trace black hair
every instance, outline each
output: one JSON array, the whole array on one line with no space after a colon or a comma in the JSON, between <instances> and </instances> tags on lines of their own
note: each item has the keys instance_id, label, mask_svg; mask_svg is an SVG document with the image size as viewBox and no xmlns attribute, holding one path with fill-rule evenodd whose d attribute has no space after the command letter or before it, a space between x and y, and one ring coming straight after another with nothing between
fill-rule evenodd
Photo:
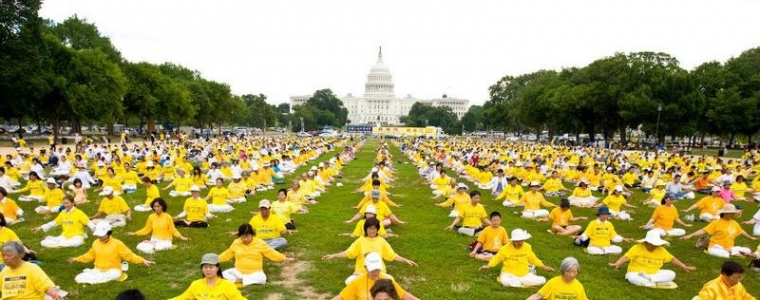
<instances>
[{"instance_id":1,"label":"black hair","mask_svg":"<svg viewBox=\"0 0 760 300\"><path fill-rule=\"evenodd\" d=\"M367 234L367 229L374 226L378 231L380 228L380 223L378 219L376 218L370 218L366 219L364 225L363 224L364 235L366 238Z\"/></svg>"},{"instance_id":2,"label":"black hair","mask_svg":"<svg viewBox=\"0 0 760 300\"><path fill-rule=\"evenodd\" d=\"M566 198L562 198L560 201L560 207L563 208L570 208L571 205L569 200Z\"/></svg>"},{"instance_id":3,"label":"black hair","mask_svg":"<svg viewBox=\"0 0 760 300\"><path fill-rule=\"evenodd\" d=\"M497 211L493 211L489 216L489 220L490 219L494 217L497 216L501 218L501 214Z\"/></svg>"},{"instance_id":4,"label":"black hair","mask_svg":"<svg viewBox=\"0 0 760 300\"><path fill-rule=\"evenodd\" d=\"M3 214L1 212L0 215L0 226L4 227L7 226L7 223Z\"/></svg>"},{"instance_id":5,"label":"black hair","mask_svg":"<svg viewBox=\"0 0 760 300\"><path fill-rule=\"evenodd\" d=\"M287 189L283 188L282 188L280 189L279 189L277 193L278 193L278 194L282 192L283 193L287 196L288 192Z\"/></svg>"},{"instance_id":6,"label":"black hair","mask_svg":"<svg viewBox=\"0 0 760 300\"><path fill-rule=\"evenodd\" d=\"M0 187L0 194L4 195L3 196L3 197L7 196L8 193L7 192L5 188L4 187Z\"/></svg>"},{"instance_id":7,"label":"black hair","mask_svg":"<svg viewBox=\"0 0 760 300\"><path fill-rule=\"evenodd\" d=\"M125 290L121 292L117 295L116 300L143 300L147 299L145 297L140 290L136 289L128 289L130 290Z\"/></svg>"},{"instance_id":8,"label":"black hair","mask_svg":"<svg viewBox=\"0 0 760 300\"><path fill-rule=\"evenodd\" d=\"M160 198L155 198L151 203L151 210L156 203L157 203L162 206L162 210L163 212L167 212L168 208L168 206L167 202L163 199L159 197Z\"/></svg>"},{"instance_id":9,"label":"black hair","mask_svg":"<svg viewBox=\"0 0 760 300\"><path fill-rule=\"evenodd\" d=\"M71 205L76 205L76 203L73 196L71 195L65 195L63 199L63 200L67 200L73 204Z\"/></svg>"},{"instance_id":10,"label":"black hair","mask_svg":"<svg viewBox=\"0 0 760 300\"><path fill-rule=\"evenodd\" d=\"M398 292L395 287L392 280L388 279L378 279L370 289L370 293L373 298L378 294L383 292L389 295L391 299L396 300L400 299Z\"/></svg>"},{"instance_id":11,"label":"black hair","mask_svg":"<svg viewBox=\"0 0 760 300\"><path fill-rule=\"evenodd\" d=\"M728 276L730 276L737 273L742 274L744 273L744 269L741 264L737 263L733 261L727 261L725 262L724 262L721 268L721 274Z\"/></svg>"},{"instance_id":12,"label":"black hair","mask_svg":"<svg viewBox=\"0 0 760 300\"><path fill-rule=\"evenodd\" d=\"M226 280L221 277L223 277L221 268L219 263L215 264L214 264L217 268L217 273L216 275L221 278L219 279ZM200 267L201 271L201 278L203 278L205 277L203 273L203 265L205 265L206 264L202 264Z\"/></svg>"},{"instance_id":13,"label":"black hair","mask_svg":"<svg viewBox=\"0 0 760 300\"><path fill-rule=\"evenodd\" d=\"M40 179L39 175L34 171L30 171L29 174L31 180L31 176L33 176L37 179Z\"/></svg>"},{"instance_id":14,"label":"black hair","mask_svg":"<svg viewBox=\"0 0 760 300\"><path fill-rule=\"evenodd\" d=\"M83 184L82 183L81 179L77 178L75 178L73 182L73 183L75 187L77 183Z\"/></svg>"},{"instance_id":15,"label":"black hair","mask_svg":"<svg viewBox=\"0 0 760 300\"><path fill-rule=\"evenodd\" d=\"M474 190L470 192L469 195L471 197L473 197L477 195L477 196L481 196L481 195L480 191L476 190Z\"/></svg>"},{"instance_id":16,"label":"black hair","mask_svg":"<svg viewBox=\"0 0 760 300\"><path fill-rule=\"evenodd\" d=\"M245 235L250 234L254 236L256 236L256 234L255 230L252 226L252 225L248 223L243 223L245 224L241 224L238 228L238 237L241 237Z\"/></svg>"}]
</instances>

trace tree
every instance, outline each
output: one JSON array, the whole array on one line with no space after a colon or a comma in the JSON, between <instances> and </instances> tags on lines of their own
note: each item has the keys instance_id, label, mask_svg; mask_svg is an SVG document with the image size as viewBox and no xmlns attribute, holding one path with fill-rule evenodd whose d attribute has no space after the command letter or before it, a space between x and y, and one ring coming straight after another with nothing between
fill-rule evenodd
<instances>
[{"instance_id":1,"label":"tree","mask_svg":"<svg viewBox=\"0 0 760 300\"><path fill-rule=\"evenodd\" d=\"M61 40L63 44L75 50L90 49L97 49L106 55L108 59L119 64L122 60L121 54L111 42L109 38L101 34L95 24L87 22L87 19L81 19L76 15L68 18L59 24L55 24L52 28L57 37Z\"/></svg>"},{"instance_id":2,"label":"tree","mask_svg":"<svg viewBox=\"0 0 760 300\"><path fill-rule=\"evenodd\" d=\"M267 97L262 94L256 95L248 94L242 96L245 112L245 118L243 123L257 128L261 128L266 131L266 127L274 126L277 119L277 114L275 106L271 105L266 102Z\"/></svg>"},{"instance_id":3,"label":"tree","mask_svg":"<svg viewBox=\"0 0 760 300\"><path fill-rule=\"evenodd\" d=\"M330 89L323 89L315 92L313 96L307 101L307 105L313 106L319 110L317 121L324 125L339 127L342 127L346 124L348 113L341 100L337 98Z\"/></svg>"},{"instance_id":4,"label":"tree","mask_svg":"<svg viewBox=\"0 0 760 300\"><path fill-rule=\"evenodd\" d=\"M468 110L463 116L461 122L463 126L466 131L475 131L479 128L483 129L484 125L484 115L483 106L471 105Z\"/></svg>"}]
</instances>

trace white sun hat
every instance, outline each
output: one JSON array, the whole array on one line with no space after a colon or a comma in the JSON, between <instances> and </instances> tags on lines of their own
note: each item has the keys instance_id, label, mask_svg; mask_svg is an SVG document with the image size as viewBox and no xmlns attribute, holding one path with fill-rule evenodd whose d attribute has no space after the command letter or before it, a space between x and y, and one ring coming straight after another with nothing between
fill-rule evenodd
<instances>
[{"instance_id":1,"label":"white sun hat","mask_svg":"<svg viewBox=\"0 0 760 300\"><path fill-rule=\"evenodd\" d=\"M515 229L511 232L510 239L510 240L515 241L523 241L528 239L532 237L531 236L526 230L519 229Z\"/></svg>"},{"instance_id":2,"label":"white sun hat","mask_svg":"<svg viewBox=\"0 0 760 300\"><path fill-rule=\"evenodd\" d=\"M648 231L645 238L637 241L640 243L646 242L655 246L669 245L669 242L666 241L661 238L662 232L659 230L652 230Z\"/></svg>"}]
</instances>

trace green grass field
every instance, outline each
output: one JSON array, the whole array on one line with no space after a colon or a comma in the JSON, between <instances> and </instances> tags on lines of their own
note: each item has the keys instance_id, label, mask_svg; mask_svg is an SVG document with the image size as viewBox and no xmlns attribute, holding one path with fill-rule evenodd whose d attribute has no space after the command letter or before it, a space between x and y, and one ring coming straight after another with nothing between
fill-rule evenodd
<instances>
[{"instance_id":1,"label":"green grass field","mask_svg":"<svg viewBox=\"0 0 760 300\"><path fill-rule=\"evenodd\" d=\"M468 258L466 246L474 240L443 229L452 221L447 217L449 209L434 206L430 190L418 174L415 166L396 147L391 147L397 179L390 198L404 207L393 209L394 213L409 224L393 227L393 231L401 237L388 238L397 253L418 263L420 267L412 268L397 262L388 263L388 272L395 277L404 288L422 299L523 299L536 292L537 288L517 289L502 287L496 280L500 268L483 271L477 269L486 262ZM338 234L353 231L354 224L343 224L357 211L352 208L363 196L354 192L372 167L374 155L373 150L380 145L378 140L369 140L366 145L343 170L343 187L332 186L305 215L294 215L299 233L286 237L290 242L284 253L297 258L296 262L285 264L264 263L269 284L242 288L244 295L250 299L325 299L336 295L344 286L343 282L353 271L354 261L345 259L321 261L323 255L345 250L353 240ZM259 200L263 198L275 199L275 190L256 194L229 214L218 214L208 229L179 229L183 234L192 238L189 242L176 241L177 249L158 253L146 258L157 260L157 264L150 268L132 265L128 272L130 276L125 282L116 282L95 286L77 285L72 278L89 264L70 264L65 259L84 253L93 239L88 239L85 246L73 249L41 249L39 242L45 235L32 233L29 229L48 221L33 215L34 203L20 203L27 215L27 222L12 227L26 243L40 252L42 267L61 288L70 291L74 299L113 299L120 290L139 287L150 299L163 299L181 294L193 279L201 278L198 262L203 253L224 251L233 240L226 232L249 220ZM708 256L694 247L694 241L671 240L670 252L685 262L699 267L696 272L688 273L665 266L676 271L679 288L675 290L656 290L632 286L624 279L625 269L615 270L607 266L618 258L607 256L590 257L567 238L546 233L549 224L519 218L518 209L504 208L485 191L482 202L488 211L500 211L503 217L502 225L509 232L517 227L528 230L533 236L528 242L544 263L557 268L564 257L575 256L582 264L579 278L591 299L688 299L697 293L703 283L716 277L723 259ZM653 209L641 207L639 202L646 196L638 192L631 203L640 207L632 211L633 222L613 221L617 230L622 236L641 239L646 233L638 227L647 221ZM113 236L123 240L131 250L145 237L126 237L123 232L136 230L143 226L148 213L134 213L134 219L123 229L116 229ZM760 283L757 272L747 271L743 283L752 294L760 295ZM169 213L177 215L185 198L166 198L169 203ZM125 197L131 206L144 201L144 189ZM593 218L596 210L573 208L574 215ZM94 201L79 207L91 216L97 208ZM747 212L740 219L745 220L757 211L755 205L744 205ZM739 238L736 243L754 248L759 244ZM676 204L681 210L694 202L682 201ZM539 275L550 278L559 274L539 271ZM690 233L705 225L698 223L686 230ZM316 159L312 164L328 159L329 154ZM746 265L748 259L738 258L739 263ZM631 243L623 243L624 251L631 247ZM224 263L223 268L231 267L233 263ZM60 230L53 229L50 234L59 234ZM551 202L558 203L558 198L549 198Z\"/></svg>"}]
</instances>

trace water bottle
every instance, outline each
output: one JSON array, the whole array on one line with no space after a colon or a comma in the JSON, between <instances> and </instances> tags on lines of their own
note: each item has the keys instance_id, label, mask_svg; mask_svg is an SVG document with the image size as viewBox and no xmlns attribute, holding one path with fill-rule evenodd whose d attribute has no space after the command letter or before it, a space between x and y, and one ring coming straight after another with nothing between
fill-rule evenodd
<instances>
[{"instance_id":1,"label":"water bottle","mask_svg":"<svg viewBox=\"0 0 760 300\"><path fill-rule=\"evenodd\" d=\"M129 267L128 261L127 263L126 261L121 263L121 268L123 272L124 270L124 272L128 271Z\"/></svg>"}]
</instances>

